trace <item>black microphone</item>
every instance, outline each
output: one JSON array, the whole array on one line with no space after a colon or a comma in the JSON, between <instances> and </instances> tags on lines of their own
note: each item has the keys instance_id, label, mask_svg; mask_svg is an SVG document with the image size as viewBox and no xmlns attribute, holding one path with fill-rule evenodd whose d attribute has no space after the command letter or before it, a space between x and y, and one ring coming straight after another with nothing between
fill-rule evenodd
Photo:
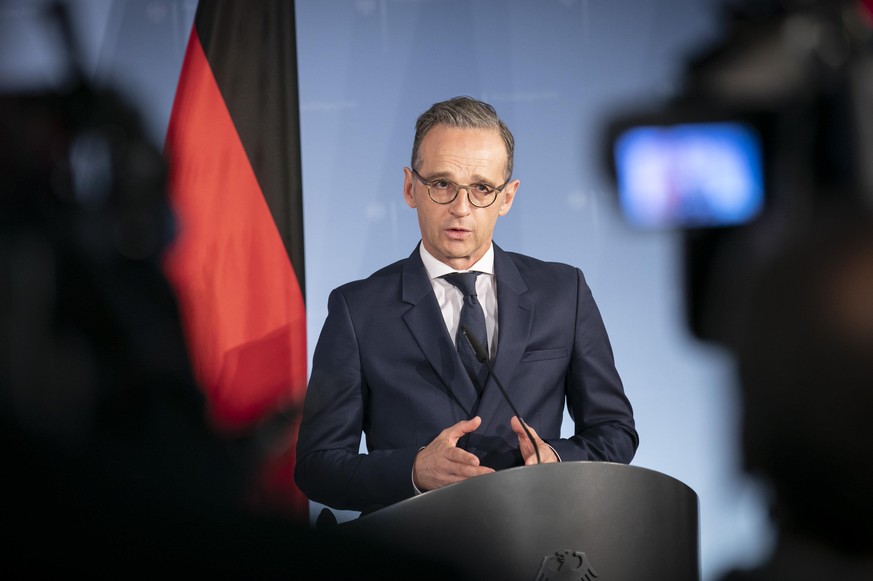
<instances>
[{"instance_id":1,"label":"black microphone","mask_svg":"<svg viewBox=\"0 0 873 581\"><path fill-rule=\"evenodd\" d=\"M478 361L485 364L490 374L495 380L504 398L519 421L525 433L534 447L537 463L541 464L540 453L536 442L528 428L505 389L502 383L496 375L491 364L486 350L473 333L469 329L466 325L461 325L461 331L471 346Z\"/></svg>"}]
</instances>

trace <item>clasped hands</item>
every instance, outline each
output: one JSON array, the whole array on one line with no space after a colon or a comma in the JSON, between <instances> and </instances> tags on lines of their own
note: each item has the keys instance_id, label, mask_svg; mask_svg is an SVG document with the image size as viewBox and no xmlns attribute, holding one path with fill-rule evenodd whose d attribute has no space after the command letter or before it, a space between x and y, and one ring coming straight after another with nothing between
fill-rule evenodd
<instances>
[{"instance_id":1,"label":"clasped hands","mask_svg":"<svg viewBox=\"0 0 873 581\"><path fill-rule=\"evenodd\" d=\"M481 466L479 458L473 454L457 447L458 440L465 435L474 432L481 424L481 418L477 416L469 420L461 421L445 429L429 444L418 453L414 461L413 470L413 482L420 491L432 490L477 476L495 472L492 468ZM534 445L527 436L519 419L514 415L509 423L518 438L519 449L526 465L532 465L537 463ZM540 453L542 463L551 463L559 461L553 449L540 438L534 429L527 426L536 443Z\"/></svg>"}]
</instances>

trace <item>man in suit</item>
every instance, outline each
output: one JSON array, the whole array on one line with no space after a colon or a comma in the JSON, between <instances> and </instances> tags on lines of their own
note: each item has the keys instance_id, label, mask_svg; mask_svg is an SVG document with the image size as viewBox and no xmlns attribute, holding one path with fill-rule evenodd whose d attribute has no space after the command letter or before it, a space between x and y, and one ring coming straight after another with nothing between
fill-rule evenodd
<instances>
[{"instance_id":1,"label":"man in suit","mask_svg":"<svg viewBox=\"0 0 873 581\"><path fill-rule=\"evenodd\" d=\"M296 483L309 498L335 508L368 511L456 482L509 467L544 462L583 460L630 462L639 444L631 408L614 365L611 347L597 307L580 269L504 251L491 241L497 219L509 212L520 182L512 177L514 139L491 106L465 96L434 105L417 120L411 168L405 168L404 199L417 213L422 239L410 256L376 272L368 278L341 286L329 295L329 312L316 348L298 441ZM457 330L472 320L494 370L465 358L470 343ZM475 287L463 291L443 275L472 271ZM560 437L565 402L576 425L573 437ZM527 433L498 386L499 379L529 429ZM366 437L368 454L359 453L362 432Z\"/></svg>"}]
</instances>

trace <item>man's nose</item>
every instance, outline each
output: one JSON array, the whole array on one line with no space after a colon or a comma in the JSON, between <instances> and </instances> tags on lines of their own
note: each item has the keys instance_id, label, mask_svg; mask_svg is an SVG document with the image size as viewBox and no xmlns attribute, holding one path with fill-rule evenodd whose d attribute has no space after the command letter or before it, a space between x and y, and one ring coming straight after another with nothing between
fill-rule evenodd
<instances>
[{"instance_id":1,"label":"man's nose","mask_svg":"<svg viewBox=\"0 0 873 581\"><path fill-rule=\"evenodd\" d=\"M471 205L469 199L469 191L467 187L460 187L455 198L450 205L450 210L454 213L462 215L465 215L469 213L471 209Z\"/></svg>"}]
</instances>

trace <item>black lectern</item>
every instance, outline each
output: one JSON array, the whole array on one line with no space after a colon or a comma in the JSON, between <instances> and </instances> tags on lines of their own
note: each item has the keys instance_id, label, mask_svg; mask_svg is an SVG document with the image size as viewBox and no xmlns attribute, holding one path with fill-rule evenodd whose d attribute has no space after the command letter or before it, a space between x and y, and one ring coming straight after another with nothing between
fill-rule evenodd
<instances>
[{"instance_id":1,"label":"black lectern","mask_svg":"<svg viewBox=\"0 0 873 581\"><path fill-rule=\"evenodd\" d=\"M510 469L462 482L407 500L336 527L346 532L454 566L469 579L535 581L557 580L614 581L699 581L698 502L696 492L676 479L651 470L619 464L596 462L568 462Z\"/></svg>"}]
</instances>

